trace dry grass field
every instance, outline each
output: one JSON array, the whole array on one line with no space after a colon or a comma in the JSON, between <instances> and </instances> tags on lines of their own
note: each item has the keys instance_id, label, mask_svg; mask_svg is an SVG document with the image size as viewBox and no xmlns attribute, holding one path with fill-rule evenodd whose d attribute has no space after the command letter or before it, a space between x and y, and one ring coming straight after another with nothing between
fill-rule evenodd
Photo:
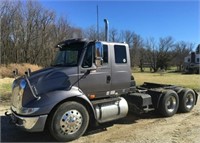
<instances>
[{"instance_id":1,"label":"dry grass field","mask_svg":"<svg viewBox=\"0 0 200 143\"><path fill-rule=\"evenodd\" d=\"M165 84L177 85L194 89L198 91L200 91L200 75L196 74L191 74L171 73L166 73L168 72L160 73L155 73L143 72L145 73L137 72L133 72L133 76L135 77L136 84L139 85L143 84L145 82L149 82ZM11 93L11 88L14 78L9 78L7 77L11 77L12 70L15 68L18 68L19 70L19 74L22 75L27 68L31 68L32 71L34 71L39 69L42 68L36 65L24 64L19 65L13 64L12 64L7 67L8 68L1 66L0 69L0 75L4 75L0 77L0 94L1 100L9 100Z\"/></svg>"},{"instance_id":2,"label":"dry grass field","mask_svg":"<svg viewBox=\"0 0 200 143\"><path fill-rule=\"evenodd\" d=\"M133 75L135 78L136 84L139 85L140 85L145 82L149 82L165 84L177 85L194 89L198 91L200 91L200 75L196 74L190 74L172 73L143 73L135 72L137 73L133 73Z\"/></svg>"},{"instance_id":3,"label":"dry grass field","mask_svg":"<svg viewBox=\"0 0 200 143\"><path fill-rule=\"evenodd\" d=\"M143 84L145 82L152 82L157 83L168 84L177 85L194 89L197 91L200 91L200 75L193 74L189 75L190 74L186 75L178 73L166 73L162 75L159 74L161 73L133 73L133 74L135 78L136 84L139 85ZM15 78L4 78L0 79L0 94L1 100L9 100L11 93L11 89L12 83L14 79Z\"/></svg>"},{"instance_id":4,"label":"dry grass field","mask_svg":"<svg viewBox=\"0 0 200 143\"><path fill-rule=\"evenodd\" d=\"M9 77L13 77L13 71L16 69L18 69L18 73L19 75L23 75L26 70L27 72L28 67L29 69L30 67L31 71L35 71L40 69L43 67L39 67L41 66L25 63L21 63L23 64L14 64L4 65L0 65L0 78Z\"/></svg>"}]
</instances>

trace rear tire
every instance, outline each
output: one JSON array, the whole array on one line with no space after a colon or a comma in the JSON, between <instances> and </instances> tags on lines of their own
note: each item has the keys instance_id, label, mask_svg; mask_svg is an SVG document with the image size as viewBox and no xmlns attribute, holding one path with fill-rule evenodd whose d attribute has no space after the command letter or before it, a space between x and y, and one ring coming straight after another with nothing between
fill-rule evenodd
<instances>
[{"instance_id":1,"label":"rear tire","mask_svg":"<svg viewBox=\"0 0 200 143\"><path fill-rule=\"evenodd\" d=\"M51 116L50 118L49 125L49 130L51 135L57 140L62 142L66 142L74 140L78 138L84 134L88 126L89 122L89 116L87 111L85 107L79 103L71 101L72 102L66 102L60 105Z\"/></svg>"},{"instance_id":2,"label":"rear tire","mask_svg":"<svg viewBox=\"0 0 200 143\"><path fill-rule=\"evenodd\" d=\"M174 115L174 113L175 115L177 111L179 106L179 100L178 96L176 92L172 90L167 90L167 91L163 93L160 103L160 105L159 109L158 109L161 114L166 117L170 117Z\"/></svg>"},{"instance_id":3,"label":"rear tire","mask_svg":"<svg viewBox=\"0 0 200 143\"><path fill-rule=\"evenodd\" d=\"M179 97L180 101L179 110L179 111L185 113L190 112L193 108L196 102L196 96L193 90L189 89L184 89L180 92Z\"/></svg>"}]
</instances>

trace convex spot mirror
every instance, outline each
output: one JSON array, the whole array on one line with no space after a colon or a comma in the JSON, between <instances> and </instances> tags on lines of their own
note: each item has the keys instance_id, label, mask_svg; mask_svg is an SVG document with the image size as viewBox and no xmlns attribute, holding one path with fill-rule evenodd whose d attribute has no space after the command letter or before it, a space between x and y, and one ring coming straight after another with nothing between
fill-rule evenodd
<instances>
[{"instance_id":1,"label":"convex spot mirror","mask_svg":"<svg viewBox=\"0 0 200 143\"><path fill-rule=\"evenodd\" d=\"M99 67L103 65L103 44L100 42L96 42L95 45L95 63L97 67Z\"/></svg>"}]
</instances>

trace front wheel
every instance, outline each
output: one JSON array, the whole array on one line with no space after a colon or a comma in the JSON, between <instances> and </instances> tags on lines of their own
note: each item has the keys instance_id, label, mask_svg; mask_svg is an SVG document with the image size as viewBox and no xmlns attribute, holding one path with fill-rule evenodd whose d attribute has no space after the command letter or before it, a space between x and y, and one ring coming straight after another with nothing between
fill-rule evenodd
<instances>
[{"instance_id":1,"label":"front wheel","mask_svg":"<svg viewBox=\"0 0 200 143\"><path fill-rule=\"evenodd\" d=\"M160 105L159 110L162 115L166 117L170 117L174 115L177 111L179 106L179 100L178 96L176 92L172 90L166 90L168 91L164 92L160 102Z\"/></svg>"},{"instance_id":2,"label":"front wheel","mask_svg":"<svg viewBox=\"0 0 200 143\"><path fill-rule=\"evenodd\" d=\"M88 126L89 122L89 116L87 111L85 107L79 103L71 101L72 102L66 102L60 105L53 114L50 118L49 129L49 130L51 134L56 140L64 142L70 141L74 140L78 138L84 134Z\"/></svg>"}]
</instances>

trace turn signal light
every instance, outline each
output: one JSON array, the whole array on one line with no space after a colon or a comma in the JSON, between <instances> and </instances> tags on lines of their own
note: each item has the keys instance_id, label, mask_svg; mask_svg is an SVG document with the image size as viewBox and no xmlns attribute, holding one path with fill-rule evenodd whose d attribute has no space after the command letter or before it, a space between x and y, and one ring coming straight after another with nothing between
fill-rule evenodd
<instances>
[{"instance_id":1,"label":"turn signal light","mask_svg":"<svg viewBox=\"0 0 200 143\"><path fill-rule=\"evenodd\" d=\"M96 95L92 94L90 96L89 94L89 99L92 99L96 98Z\"/></svg>"}]
</instances>

